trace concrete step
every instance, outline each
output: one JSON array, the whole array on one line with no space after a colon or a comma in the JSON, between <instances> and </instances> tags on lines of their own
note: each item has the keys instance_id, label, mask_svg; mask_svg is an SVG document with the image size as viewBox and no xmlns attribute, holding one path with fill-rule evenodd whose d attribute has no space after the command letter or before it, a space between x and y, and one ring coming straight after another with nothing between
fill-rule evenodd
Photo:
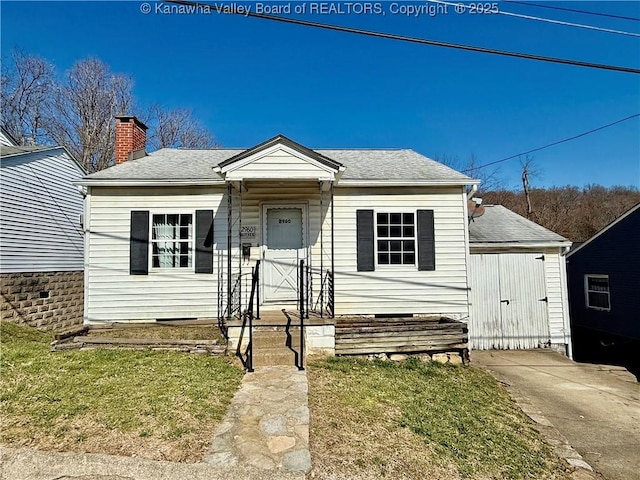
<instances>
[{"instance_id":1,"label":"concrete step","mask_svg":"<svg viewBox=\"0 0 640 480\"><path fill-rule=\"evenodd\" d=\"M253 360L253 365L254 367L295 365L295 353L289 350L273 349L274 350L254 351Z\"/></svg>"},{"instance_id":2,"label":"concrete step","mask_svg":"<svg viewBox=\"0 0 640 480\"><path fill-rule=\"evenodd\" d=\"M288 340L289 337L285 331L256 331L253 335L253 342L254 352L258 350L276 348L282 348L286 349ZM298 332L289 332L290 338L290 345L295 349L297 344L299 347L300 337Z\"/></svg>"},{"instance_id":3,"label":"concrete step","mask_svg":"<svg viewBox=\"0 0 640 480\"><path fill-rule=\"evenodd\" d=\"M285 337L274 339L267 339L253 338L253 345L254 351L260 350L271 349L288 349L289 347L294 350L298 349L300 344L299 337L293 336L289 345Z\"/></svg>"}]
</instances>

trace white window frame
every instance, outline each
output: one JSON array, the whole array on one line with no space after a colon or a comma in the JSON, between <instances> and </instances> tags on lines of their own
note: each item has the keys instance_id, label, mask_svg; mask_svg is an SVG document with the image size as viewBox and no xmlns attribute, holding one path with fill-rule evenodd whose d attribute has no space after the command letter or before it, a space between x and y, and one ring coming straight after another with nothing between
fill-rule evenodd
<instances>
[{"instance_id":1,"label":"white window frame","mask_svg":"<svg viewBox=\"0 0 640 480\"><path fill-rule=\"evenodd\" d=\"M610 288L609 275L603 274L585 274L584 277L585 306L589 309L604 311L611 311L611 292ZM608 301L608 307L604 307L594 306L589 304L589 292L594 293L606 293ZM593 290L589 290L589 279L607 279L607 292Z\"/></svg>"},{"instance_id":2,"label":"white window frame","mask_svg":"<svg viewBox=\"0 0 640 480\"><path fill-rule=\"evenodd\" d=\"M396 210L392 211L388 210L374 210L374 245L375 263L376 267L387 268L417 267L418 255L417 226L417 210ZM414 263L401 263L397 264L391 263L380 263L378 255L378 240L397 241L403 241L412 240L414 245ZM382 237L378 235L378 214L401 214L413 214L413 237L405 237L404 235L400 237L389 237L391 236ZM404 260L403 252L402 254L402 260ZM402 227L405 225L402 222Z\"/></svg>"},{"instance_id":3,"label":"white window frame","mask_svg":"<svg viewBox=\"0 0 640 480\"><path fill-rule=\"evenodd\" d=\"M167 209L166 210L150 211L149 232L149 269L154 271L195 272L195 257L194 253L195 231L195 211L191 211ZM155 215L191 215L191 223L190 238L186 240L177 239L178 242L183 243L188 242L188 255L191 260L191 265L186 267L177 266L173 267L155 267L153 261L153 243L165 243L161 241L153 239L153 220Z\"/></svg>"}]
</instances>

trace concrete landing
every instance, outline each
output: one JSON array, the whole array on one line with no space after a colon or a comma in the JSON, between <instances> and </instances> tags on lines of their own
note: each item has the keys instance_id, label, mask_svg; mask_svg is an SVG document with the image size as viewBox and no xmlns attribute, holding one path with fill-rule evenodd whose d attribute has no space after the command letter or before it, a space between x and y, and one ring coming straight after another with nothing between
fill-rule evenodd
<instances>
[{"instance_id":1,"label":"concrete landing","mask_svg":"<svg viewBox=\"0 0 640 480\"><path fill-rule=\"evenodd\" d=\"M309 449L309 434L308 383L305 371L299 371L293 366L272 366L256 368L255 372L246 374L238 391L233 398L226 415L216 432L209 451L205 457L205 463L220 467L229 467L240 466L280 472L308 472L311 467L311 459Z\"/></svg>"}]
</instances>

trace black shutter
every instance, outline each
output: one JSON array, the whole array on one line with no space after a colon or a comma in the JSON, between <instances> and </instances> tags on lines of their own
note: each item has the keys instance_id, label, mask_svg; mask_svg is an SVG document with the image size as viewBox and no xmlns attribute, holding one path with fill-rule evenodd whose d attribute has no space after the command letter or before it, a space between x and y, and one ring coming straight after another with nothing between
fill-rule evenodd
<instances>
[{"instance_id":1,"label":"black shutter","mask_svg":"<svg viewBox=\"0 0 640 480\"><path fill-rule=\"evenodd\" d=\"M197 210L195 214L195 273L205 273L209 274L213 273L213 210Z\"/></svg>"},{"instance_id":2,"label":"black shutter","mask_svg":"<svg viewBox=\"0 0 640 480\"><path fill-rule=\"evenodd\" d=\"M357 271L375 271L374 244L374 214L373 210L356 210L357 220Z\"/></svg>"},{"instance_id":3,"label":"black shutter","mask_svg":"<svg viewBox=\"0 0 640 480\"><path fill-rule=\"evenodd\" d=\"M130 244L130 275L148 275L148 270L149 233L149 211L131 211Z\"/></svg>"},{"instance_id":4,"label":"black shutter","mask_svg":"<svg viewBox=\"0 0 640 480\"><path fill-rule=\"evenodd\" d=\"M433 210L417 210L418 258L418 270L435 270L435 252L434 229L434 214Z\"/></svg>"}]
</instances>

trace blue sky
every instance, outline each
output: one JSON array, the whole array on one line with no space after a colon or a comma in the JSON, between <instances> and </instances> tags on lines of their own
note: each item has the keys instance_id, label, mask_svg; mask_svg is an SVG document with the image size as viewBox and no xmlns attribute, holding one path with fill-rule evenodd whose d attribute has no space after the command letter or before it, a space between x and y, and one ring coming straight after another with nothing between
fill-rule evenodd
<instances>
[{"instance_id":1,"label":"blue sky","mask_svg":"<svg viewBox=\"0 0 640 480\"><path fill-rule=\"evenodd\" d=\"M411 148L430 157L477 157L479 163L487 163L559 140L640 112L640 75L524 60L360 36L231 15L172 15L157 13L156 2L150 2L152 13L142 14L139 1L47 2L1 1L1 44L3 57L15 46L51 60L61 73L78 60L92 55L108 63L114 72L130 74L135 79L135 94L140 103L190 108L225 147L248 147L281 133L311 148ZM606 64L640 68L640 38L556 25L502 15L456 14L450 6L446 15L410 17L392 13L391 2L381 2L384 14L315 14L302 17L310 20L429 39ZM535 186L602 184L640 186L640 117L628 122L532 155L540 175L531 182ZM640 33L640 22L544 9L504 2L498 4L499 10ZM640 17L640 2L539 2L553 6ZM500 172L508 187L518 187L520 175L518 159L503 163ZM230 3L255 8L256 2L238 0ZM264 2L268 5L285 5L290 2ZM291 2L292 6L304 3L309 7L315 2Z\"/></svg>"}]
</instances>

